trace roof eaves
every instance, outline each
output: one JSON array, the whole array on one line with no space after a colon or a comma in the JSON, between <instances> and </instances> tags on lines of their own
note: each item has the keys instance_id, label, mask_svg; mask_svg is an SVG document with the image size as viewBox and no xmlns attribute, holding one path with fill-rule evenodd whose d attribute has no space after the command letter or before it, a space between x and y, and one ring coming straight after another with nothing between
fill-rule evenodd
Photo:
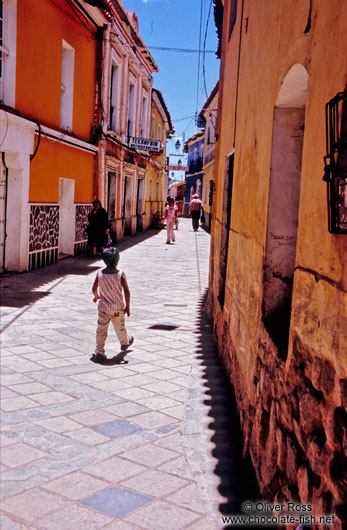
<instances>
[{"instance_id":1,"label":"roof eaves","mask_svg":"<svg viewBox=\"0 0 347 530\"><path fill-rule=\"evenodd\" d=\"M204 117L204 113L209 107L213 99L217 93L218 92L219 84L219 80L218 80L212 90L205 102L201 110L200 111L198 116L202 118Z\"/></svg>"},{"instance_id":2,"label":"roof eaves","mask_svg":"<svg viewBox=\"0 0 347 530\"><path fill-rule=\"evenodd\" d=\"M153 87L153 91L157 96L162 106L167 118L169 127L169 131L168 132L173 134L174 132L174 128L172 123L171 116L168 109L161 91Z\"/></svg>"}]
</instances>

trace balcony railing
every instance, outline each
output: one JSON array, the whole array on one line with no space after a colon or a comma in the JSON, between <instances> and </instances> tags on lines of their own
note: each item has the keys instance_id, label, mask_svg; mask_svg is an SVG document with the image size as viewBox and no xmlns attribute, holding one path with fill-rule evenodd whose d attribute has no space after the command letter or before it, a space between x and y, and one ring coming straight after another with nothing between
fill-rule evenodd
<instances>
[{"instance_id":1,"label":"balcony railing","mask_svg":"<svg viewBox=\"0 0 347 530\"><path fill-rule=\"evenodd\" d=\"M213 147L210 152L208 152L204 158L204 166L205 166L213 160L214 160L215 154L215 148Z\"/></svg>"},{"instance_id":2,"label":"balcony railing","mask_svg":"<svg viewBox=\"0 0 347 530\"><path fill-rule=\"evenodd\" d=\"M203 161L202 157L199 157L195 160L190 161L189 166L189 173L191 174L196 173L202 170L203 166Z\"/></svg>"}]
</instances>

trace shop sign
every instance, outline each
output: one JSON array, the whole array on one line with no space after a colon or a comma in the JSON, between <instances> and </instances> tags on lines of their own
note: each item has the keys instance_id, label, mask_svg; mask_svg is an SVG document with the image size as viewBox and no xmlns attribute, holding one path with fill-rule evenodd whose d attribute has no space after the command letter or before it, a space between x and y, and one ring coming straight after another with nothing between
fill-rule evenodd
<instances>
[{"instance_id":1,"label":"shop sign","mask_svg":"<svg viewBox=\"0 0 347 530\"><path fill-rule=\"evenodd\" d=\"M162 142L158 140L156 140L130 136L129 139L128 143L129 147L136 149L149 151L156 152L162 152Z\"/></svg>"},{"instance_id":2,"label":"shop sign","mask_svg":"<svg viewBox=\"0 0 347 530\"><path fill-rule=\"evenodd\" d=\"M165 168L166 171L188 171L188 166L170 165L166 165Z\"/></svg>"}]
</instances>

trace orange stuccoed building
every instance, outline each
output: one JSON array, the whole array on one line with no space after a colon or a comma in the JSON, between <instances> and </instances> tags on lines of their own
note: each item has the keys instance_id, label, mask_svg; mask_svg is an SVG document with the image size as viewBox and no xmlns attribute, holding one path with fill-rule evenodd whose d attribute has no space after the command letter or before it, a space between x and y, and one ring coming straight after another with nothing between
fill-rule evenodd
<instances>
[{"instance_id":1,"label":"orange stuccoed building","mask_svg":"<svg viewBox=\"0 0 347 530\"><path fill-rule=\"evenodd\" d=\"M2 237L2 265L8 270L28 270L56 261L59 255L71 255L86 247L85 222L93 197L93 182L98 148L92 142L93 132L97 120L96 105L98 42L101 27L107 22L101 11L86 5L81 11L73 1L59 0L2 0L4 34L2 43L6 49L2 62L1 97L2 104L0 112L2 145L1 169L2 177L6 172L6 215L2 214L5 227Z\"/></svg>"},{"instance_id":2,"label":"orange stuccoed building","mask_svg":"<svg viewBox=\"0 0 347 530\"><path fill-rule=\"evenodd\" d=\"M0 0L0 173L1 179L0 210L0 270L21 271L32 270L85 250L87 246L86 226L93 199L99 199L107 211L110 231L114 242L146 228L146 200L153 201L153 197L147 197L148 171L158 151L165 157L165 142L151 137L153 73L159 71L155 61L141 38L135 13L126 10L120 0ZM159 179L161 188L165 179L163 170Z\"/></svg>"}]
</instances>

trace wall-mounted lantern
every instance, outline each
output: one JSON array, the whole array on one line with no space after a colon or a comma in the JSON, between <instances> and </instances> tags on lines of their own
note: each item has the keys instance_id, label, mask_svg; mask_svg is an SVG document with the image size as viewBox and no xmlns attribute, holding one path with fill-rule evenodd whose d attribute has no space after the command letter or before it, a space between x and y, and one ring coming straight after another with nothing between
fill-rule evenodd
<instances>
[{"instance_id":1,"label":"wall-mounted lantern","mask_svg":"<svg viewBox=\"0 0 347 530\"><path fill-rule=\"evenodd\" d=\"M196 114L195 119L196 126L201 129L205 127L206 125L206 119L202 116Z\"/></svg>"},{"instance_id":2,"label":"wall-mounted lantern","mask_svg":"<svg viewBox=\"0 0 347 530\"><path fill-rule=\"evenodd\" d=\"M175 144L176 151L177 150L179 150L181 146L181 144L179 140L177 140Z\"/></svg>"},{"instance_id":3,"label":"wall-mounted lantern","mask_svg":"<svg viewBox=\"0 0 347 530\"><path fill-rule=\"evenodd\" d=\"M347 234L347 92L340 92L326 104L326 144L327 154L324 158L325 166L325 171L323 180L327 182L328 216L329 224L329 232L335 234Z\"/></svg>"}]
</instances>

